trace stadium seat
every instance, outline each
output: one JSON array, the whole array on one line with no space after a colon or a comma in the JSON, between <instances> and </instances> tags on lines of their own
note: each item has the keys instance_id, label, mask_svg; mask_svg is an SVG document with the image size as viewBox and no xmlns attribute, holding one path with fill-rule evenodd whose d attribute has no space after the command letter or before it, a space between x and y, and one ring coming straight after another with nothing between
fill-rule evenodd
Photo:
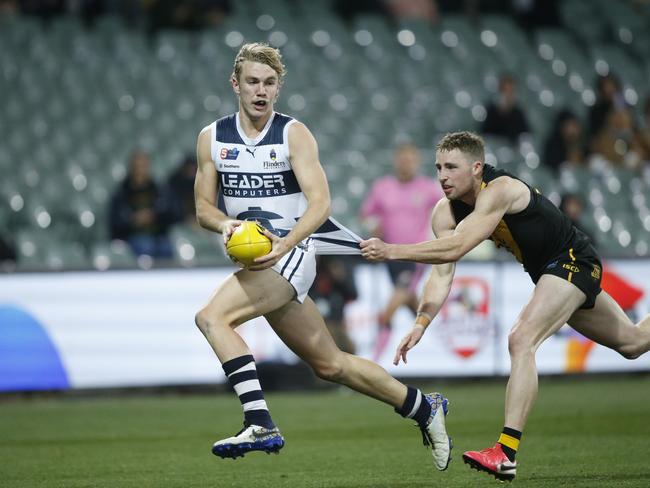
<instances>
[{"instance_id":1,"label":"stadium seat","mask_svg":"<svg viewBox=\"0 0 650 488\"><path fill-rule=\"evenodd\" d=\"M603 39L605 32L605 22L604 18L598 9L594 9L592 2L585 0L566 0L558 4L561 18L565 27L566 28L576 33L585 45L599 42ZM580 22L575 20L580 18Z\"/></svg>"},{"instance_id":2,"label":"stadium seat","mask_svg":"<svg viewBox=\"0 0 650 488\"><path fill-rule=\"evenodd\" d=\"M46 27L33 16L0 17L0 93L7 94L0 120L3 142L0 146L0 199L5 207L0 221L12 232L48 230L88 249L107 243L106 212L111 194L124 176L130 152L137 146L151 151L155 177L165 179L184 154L193 150L198 131L216 118L236 110L236 101L227 82L232 66L232 57L243 42L264 39L281 44L289 73L278 107L307 124L316 136L332 190L334 213L350 225L356 225L356 213L371 180L391 171L392 148L397 142L410 141L429 150L438 136L453 130L478 128L500 72L510 69L518 79L520 96L533 131L529 152L538 154L558 109L569 108L583 120L593 100L596 67L616 73L622 80L627 101L639 108L650 92L650 29L650 9L642 5L604 0L567 0L557 4L564 27L547 27L525 33L512 17L493 13L471 17L445 12L436 26L419 20L393 19L365 12L347 20L339 17L331 0L302 2L253 0L233 3L231 13L218 28L195 32L163 30L150 37L142 30L128 26L119 16L103 15L89 28L76 16L55 16ZM618 224L616 237L612 228L606 230L608 238L617 240L624 228L632 233L632 248L644 238L637 233L640 207L631 200L650 191L650 184L634 191L629 175L614 173L594 177L587 168L568 169L555 178L544 168L526 164L521 149L488 137L488 154L507 170L525 172L546 194L573 191L583 194L592 213L600 205ZM176 231L177 243L191 245L197 258L188 260L188 265L214 261L212 243L206 244L193 231ZM84 260L73 252L62 252L53 262L79 264ZM22 256L22 262L47 266L44 253ZM414 34L414 46L403 32L401 42L396 35L406 28ZM610 247L620 253L623 247L619 240ZM624 209L637 219L625 222Z\"/></svg>"},{"instance_id":3,"label":"stadium seat","mask_svg":"<svg viewBox=\"0 0 650 488\"><path fill-rule=\"evenodd\" d=\"M108 269L135 268L138 260L125 241L115 240L110 242L105 241L97 243L93 246L90 255L92 265L95 269L103 271Z\"/></svg>"},{"instance_id":4,"label":"stadium seat","mask_svg":"<svg viewBox=\"0 0 650 488\"><path fill-rule=\"evenodd\" d=\"M194 225L182 224L178 224L173 226L170 232L170 237L176 261L184 266L189 267L205 265L232 265L232 263L226 255L223 246L220 242L221 236L203 229L198 228Z\"/></svg>"},{"instance_id":5,"label":"stadium seat","mask_svg":"<svg viewBox=\"0 0 650 488\"><path fill-rule=\"evenodd\" d=\"M15 236L15 244L18 269L36 269L45 267L45 252L52 238L42 230L28 229L23 228L18 231Z\"/></svg>"},{"instance_id":6,"label":"stadium seat","mask_svg":"<svg viewBox=\"0 0 650 488\"><path fill-rule=\"evenodd\" d=\"M86 269L90 266L90 262L83 248L80 243L72 242L59 242L50 240L46 248L43 252L43 258L46 268L54 271L63 270Z\"/></svg>"}]
</instances>

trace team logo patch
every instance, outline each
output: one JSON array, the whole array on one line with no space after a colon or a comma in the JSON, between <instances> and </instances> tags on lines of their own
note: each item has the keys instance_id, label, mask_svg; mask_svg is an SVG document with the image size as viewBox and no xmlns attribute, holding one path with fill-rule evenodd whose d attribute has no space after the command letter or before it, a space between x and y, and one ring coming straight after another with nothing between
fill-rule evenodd
<instances>
[{"instance_id":1,"label":"team logo patch","mask_svg":"<svg viewBox=\"0 0 650 488\"><path fill-rule=\"evenodd\" d=\"M597 280L601 278L601 270L600 266L596 265L594 265L591 274L592 277Z\"/></svg>"},{"instance_id":2,"label":"team logo patch","mask_svg":"<svg viewBox=\"0 0 650 488\"><path fill-rule=\"evenodd\" d=\"M220 158L223 160L236 160L238 157L240 151L236 148L229 149L225 148L222 148L220 152Z\"/></svg>"},{"instance_id":3,"label":"team logo patch","mask_svg":"<svg viewBox=\"0 0 650 488\"><path fill-rule=\"evenodd\" d=\"M472 277L460 277L454 279L449 296L439 315L440 320L437 330L443 341L452 352L464 359L469 358L481 350L492 333L494 326L490 311L490 291L487 282L483 279Z\"/></svg>"},{"instance_id":4,"label":"team logo patch","mask_svg":"<svg viewBox=\"0 0 650 488\"><path fill-rule=\"evenodd\" d=\"M551 263L547 266L547 269L551 269L555 268L558 264L558 261L557 260Z\"/></svg>"},{"instance_id":5,"label":"team logo patch","mask_svg":"<svg viewBox=\"0 0 650 488\"><path fill-rule=\"evenodd\" d=\"M270 154L270 159L275 162L277 157L276 153L274 149L271 149Z\"/></svg>"}]
</instances>

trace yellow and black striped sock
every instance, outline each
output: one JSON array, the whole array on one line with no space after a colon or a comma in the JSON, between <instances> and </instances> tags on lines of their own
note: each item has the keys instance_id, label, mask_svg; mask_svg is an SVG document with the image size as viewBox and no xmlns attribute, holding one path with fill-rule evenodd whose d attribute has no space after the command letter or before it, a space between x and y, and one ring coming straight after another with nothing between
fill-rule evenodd
<instances>
[{"instance_id":1,"label":"yellow and black striped sock","mask_svg":"<svg viewBox=\"0 0 650 488\"><path fill-rule=\"evenodd\" d=\"M505 426L498 440L498 443L501 444L503 452L507 456L510 461L514 461L519 445L522 434L522 432Z\"/></svg>"}]
</instances>

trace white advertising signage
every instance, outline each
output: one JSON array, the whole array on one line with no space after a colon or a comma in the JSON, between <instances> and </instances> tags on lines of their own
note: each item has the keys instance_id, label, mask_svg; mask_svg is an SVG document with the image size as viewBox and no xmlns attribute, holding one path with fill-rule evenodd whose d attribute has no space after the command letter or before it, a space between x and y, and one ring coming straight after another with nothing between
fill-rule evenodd
<instances>
[{"instance_id":1,"label":"white advertising signage","mask_svg":"<svg viewBox=\"0 0 650 488\"><path fill-rule=\"evenodd\" d=\"M0 280L0 391L215 383L225 381L218 359L194 323L194 315L207 301L214 290L232 270L228 269L202 269L198 270L169 270L6 274ZM359 298L346 306L347 330L360 355L376 361L395 376L487 376L509 374L507 336L520 311L530 297L534 286L519 264L512 263L469 263L460 262L449 298L419 344L408 353L408 364L393 365L392 360L399 341L412 326L413 314L402 308L394 317L390 333L380 338L377 317L390 295L392 285L383 265L359 265L354 272ZM540 347L536 363L540 373L591 372L650 370L650 353L631 362L565 327ZM627 311L636 321L650 312L650 260L606 262L606 273L613 273L617 293L627 292ZM279 340L264 319L257 319L238 328L258 361L294 363L299 360Z\"/></svg>"}]
</instances>

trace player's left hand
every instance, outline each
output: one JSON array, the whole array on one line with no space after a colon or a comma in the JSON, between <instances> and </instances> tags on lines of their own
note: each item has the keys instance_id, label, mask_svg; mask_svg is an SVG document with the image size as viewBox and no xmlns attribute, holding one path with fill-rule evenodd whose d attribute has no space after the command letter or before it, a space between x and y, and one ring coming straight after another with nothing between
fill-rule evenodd
<instances>
[{"instance_id":1,"label":"player's left hand","mask_svg":"<svg viewBox=\"0 0 650 488\"><path fill-rule=\"evenodd\" d=\"M373 238L361 241L360 244L361 251L364 258L372 262L377 262L384 261L388 259L388 253L387 255L388 248L387 244L378 238Z\"/></svg>"},{"instance_id":2,"label":"player's left hand","mask_svg":"<svg viewBox=\"0 0 650 488\"><path fill-rule=\"evenodd\" d=\"M418 343L422 337L425 331L425 327L419 324L415 324L412 330L407 334L403 338L398 346L394 357L393 364L397 366L399 362L401 358L406 365L407 363L407 355L408 351L414 347Z\"/></svg>"},{"instance_id":3,"label":"player's left hand","mask_svg":"<svg viewBox=\"0 0 650 488\"><path fill-rule=\"evenodd\" d=\"M284 239L279 237L271 232L267 228L262 228L263 234L271 240L272 248L269 253L254 260L255 264L248 267L249 270L254 271L258 271L269 268L275 265L290 249L287 245Z\"/></svg>"}]
</instances>

